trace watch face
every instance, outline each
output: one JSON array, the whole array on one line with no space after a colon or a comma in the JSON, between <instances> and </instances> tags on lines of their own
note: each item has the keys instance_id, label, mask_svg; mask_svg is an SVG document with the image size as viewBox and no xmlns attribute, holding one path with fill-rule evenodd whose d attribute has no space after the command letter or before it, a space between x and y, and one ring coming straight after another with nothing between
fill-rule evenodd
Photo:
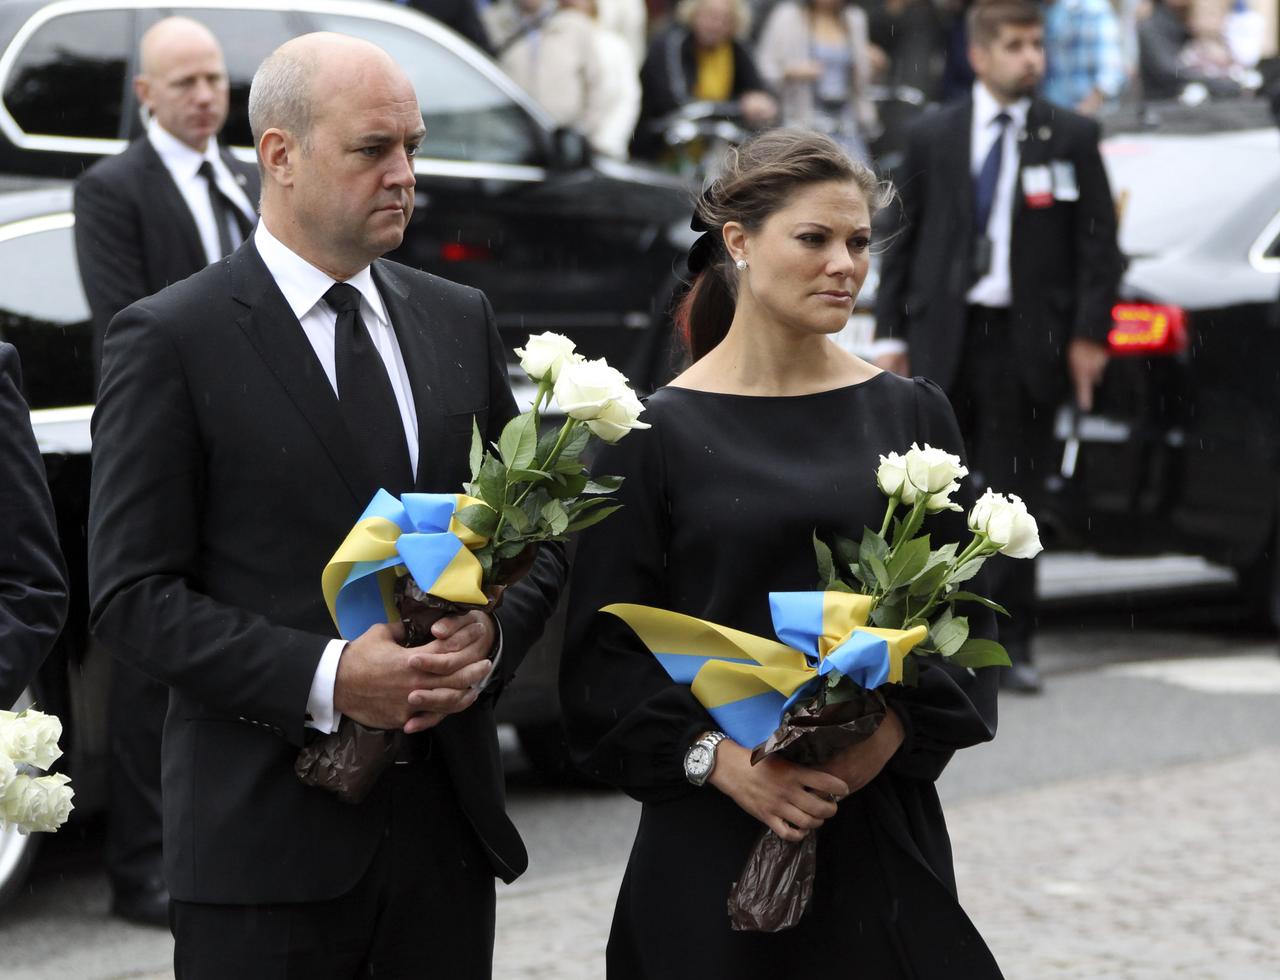
<instances>
[{"instance_id":1,"label":"watch face","mask_svg":"<svg viewBox=\"0 0 1280 980\"><path fill-rule=\"evenodd\" d=\"M712 752L705 745L697 744L690 749L686 758L686 769L690 776L701 776L710 770L713 758Z\"/></svg>"}]
</instances>

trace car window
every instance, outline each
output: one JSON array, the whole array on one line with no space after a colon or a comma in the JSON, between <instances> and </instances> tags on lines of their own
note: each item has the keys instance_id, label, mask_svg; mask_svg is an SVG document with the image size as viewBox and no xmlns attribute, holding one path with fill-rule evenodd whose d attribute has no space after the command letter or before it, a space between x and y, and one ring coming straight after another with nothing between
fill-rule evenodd
<instances>
[{"instance_id":1,"label":"car window","mask_svg":"<svg viewBox=\"0 0 1280 980\"><path fill-rule=\"evenodd\" d=\"M22 360L25 392L32 409L92 404L93 394L90 311L80 285L75 256L71 216L67 214L46 220L55 227L0 240L0 266L6 273L0 280L0 338L15 345Z\"/></svg>"},{"instance_id":2,"label":"car window","mask_svg":"<svg viewBox=\"0 0 1280 980\"><path fill-rule=\"evenodd\" d=\"M69 14L53 18L35 31L18 56L10 72L4 92L4 104L19 126L28 134L112 139L121 137L121 117L129 85L128 62L131 45L131 12L124 10L104 10Z\"/></svg>"},{"instance_id":3,"label":"car window","mask_svg":"<svg viewBox=\"0 0 1280 980\"><path fill-rule=\"evenodd\" d=\"M424 118L426 137L419 151L419 157L464 161L512 164L540 164L543 158L536 124L526 111L482 72L437 42L397 25L373 20L338 15L316 14L312 18L316 28L361 37L385 49L406 72L414 86Z\"/></svg>"},{"instance_id":4,"label":"car window","mask_svg":"<svg viewBox=\"0 0 1280 980\"><path fill-rule=\"evenodd\" d=\"M248 96L253 74L265 58L281 44L300 33L290 15L282 11L237 9L233 10L190 9L174 8L173 14L189 17L206 25L219 40L224 52L230 86L230 110L220 140L224 146L252 147L254 143L248 119Z\"/></svg>"}]
</instances>

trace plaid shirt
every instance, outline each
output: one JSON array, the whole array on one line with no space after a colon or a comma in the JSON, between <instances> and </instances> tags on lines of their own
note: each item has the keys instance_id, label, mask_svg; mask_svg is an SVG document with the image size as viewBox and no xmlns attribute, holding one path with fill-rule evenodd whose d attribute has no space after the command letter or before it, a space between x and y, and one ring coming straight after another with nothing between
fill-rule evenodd
<instances>
[{"instance_id":1,"label":"plaid shirt","mask_svg":"<svg viewBox=\"0 0 1280 980\"><path fill-rule=\"evenodd\" d=\"M1056 0L1045 7L1045 42L1047 65L1043 94L1050 101L1072 109L1096 88L1108 99L1116 97L1124 86L1126 78L1118 20L1107 0Z\"/></svg>"}]
</instances>

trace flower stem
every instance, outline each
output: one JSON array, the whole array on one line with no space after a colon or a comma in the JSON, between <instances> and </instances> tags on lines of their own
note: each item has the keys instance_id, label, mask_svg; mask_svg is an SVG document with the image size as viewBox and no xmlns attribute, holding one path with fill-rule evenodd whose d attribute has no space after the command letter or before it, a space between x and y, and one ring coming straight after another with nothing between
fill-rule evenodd
<instances>
[{"instance_id":1,"label":"flower stem","mask_svg":"<svg viewBox=\"0 0 1280 980\"><path fill-rule=\"evenodd\" d=\"M897 495L893 495L889 499L887 507L879 534L882 539L887 532L891 522L892 517L900 503L900 499Z\"/></svg>"}]
</instances>

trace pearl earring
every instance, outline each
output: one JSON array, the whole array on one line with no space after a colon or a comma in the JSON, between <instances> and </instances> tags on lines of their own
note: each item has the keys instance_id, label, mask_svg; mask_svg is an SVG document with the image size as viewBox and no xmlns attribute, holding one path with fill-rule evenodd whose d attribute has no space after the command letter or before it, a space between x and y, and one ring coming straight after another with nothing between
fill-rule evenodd
<instances>
[{"instance_id":1,"label":"pearl earring","mask_svg":"<svg viewBox=\"0 0 1280 980\"><path fill-rule=\"evenodd\" d=\"M739 272L743 272L747 270L748 266L747 260L741 258L736 261L735 266Z\"/></svg>"}]
</instances>

